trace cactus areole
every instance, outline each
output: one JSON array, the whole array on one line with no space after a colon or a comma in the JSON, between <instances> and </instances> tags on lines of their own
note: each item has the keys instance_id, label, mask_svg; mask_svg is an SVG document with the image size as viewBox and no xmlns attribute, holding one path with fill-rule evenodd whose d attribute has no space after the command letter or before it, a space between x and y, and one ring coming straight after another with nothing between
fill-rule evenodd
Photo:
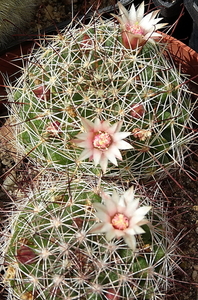
<instances>
[{"instance_id":1,"label":"cactus areole","mask_svg":"<svg viewBox=\"0 0 198 300\"><path fill-rule=\"evenodd\" d=\"M43 45L31 53L18 82L7 91L10 99L11 114L16 118L15 126L17 134L18 148L22 155L28 155L33 161L38 162L50 170L63 171L67 168L71 174L75 173L77 168L82 173L97 174L102 172L107 176L122 176L123 180L130 178L147 180L151 177L156 176L163 177L166 173L163 169L172 170L183 163L183 152L194 133L192 129L192 109L190 95L179 72L171 65L163 54L164 44L159 42L154 44L154 32L152 42L148 38L141 47L137 45L135 49L125 47L122 40L122 30L115 20L102 22L93 19L87 25L75 26L70 26L64 30L62 34L48 39L48 43ZM156 14L151 14L152 24L149 31L159 19L155 19ZM121 7L122 13L118 20L129 18ZM143 5L134 20L142 16ZM128 16L133 19L133 13ZM135 34L135 39L141 38Z\"/></svg>"}]
</instances>

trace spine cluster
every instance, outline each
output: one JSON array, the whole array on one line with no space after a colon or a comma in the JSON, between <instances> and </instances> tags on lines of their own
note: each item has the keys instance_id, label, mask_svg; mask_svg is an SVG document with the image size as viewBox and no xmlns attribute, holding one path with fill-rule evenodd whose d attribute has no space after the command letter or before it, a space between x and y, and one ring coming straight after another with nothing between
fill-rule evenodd
<instances>
[{"instance_id":1,"label":"spine cluster","mask_svg":"<svg viewBox=\"0 0 198 300\"><path fill-rule=\"evenodd\" d=\"M10 99L16 101L11 110L20 126L17 138L19 147L24 155L27 155L41 163L43 167L61 171L67 168L73 172L77 169L85 173L97 172L99 168L94 168L93 163L88 159L78 160L83 149L73 142L77 135L85 131L82 120L84 118L93 122L97 117L102 121L108 121L112 126L118 122L122 122L122 131L131 133L126 140L131 146L130 150L122 151L122 162L116 166L109 162L106 176L120 176L137 180L157 175L163 177L164 169L173 170L183 163L184 154L194 133L192 129L192 113L190 96L177 70L170 65L163 53L164 45L156 44L146 44L140 52L124 48L119 37L119 28L113 23L92 23L82 28L69 28L59 36L55 37L46 45L42 45L29 59L30 61L16 84L9 92Z\"/></svg>"},{"instance_id":2,"label":"spine cluster","mask_svg":"<svg viewBox=\"0 0 198 300\"><path fill-rule=\"evenodd\" d=\"M138 192L134 199L140 198L141 205L152 205L152 209L148 217L149 225L143 225L145 233L137 237L137 244L135 252L121 239L109 241L103 234L92 233L93 224L97 223L93 204L101 203L101 191L112 194L114 187L103 183L100 191L93 186L83 182L74 182L69 184L63 180L53 189L31 191L29 195L17 209L21 212L13 215L12 229L9 242L6 251L6 271L3 282L10 285L10 293L21 299L106 299L148 299L162 299L166 289L168 276L170 276L171 262L174 256L171 252L170 239L166 234L170 229L166 217L163 200L157 195L157 205L153 206L153 199L154 195L146 196L142 188ZM120 189L116 192L122 195L124 191ZM63 191L63 183L65 183L65 187Z\"/></svg>"}]
</instances>

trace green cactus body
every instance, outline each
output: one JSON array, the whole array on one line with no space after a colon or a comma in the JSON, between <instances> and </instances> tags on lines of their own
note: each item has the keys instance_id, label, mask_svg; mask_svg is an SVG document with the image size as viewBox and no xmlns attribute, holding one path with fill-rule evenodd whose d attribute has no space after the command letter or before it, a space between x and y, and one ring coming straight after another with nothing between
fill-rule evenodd
<instances>
[{"instance_id":1,"label":"green cactus body","mask_svg":"<svg viewBox=\"0 0 198 300\"><path fill-rule=\"evenodd\" d=\"M39 191L33 191L20 208L13 219L9 237L3 253L5 269L4 282L8 287L10 295L14 295L19 299L74 299L96 300L111 299L112 295L117 295L118 299L162 299L163 294L167 287L167 279L170 275L171 265L171 259L169 260L169 241L166 235L169 226L165 216L161 214L161 209L154 207L150 213L149 218L153 226L144 225L145 233L137 236L137 248L134 253L122 239L108 241L103 234L89 233L90 229L96 221L92 202L101 202L101 198L94 187L77 181L65 186L64 190L57 183L56 188ZM153 203L148 197L140 193L141 206ZM111 194L112 187L103 184L104 191Z\"/></svg>"},{"instance_id":2,"label":"green cactus body","mask_svg":"<svg viewBox=\"0 0 198 300\"><path fill-rule=\"evenodd\" d=\"M125 49L120 40L120 29L112 22L103 23L93 22L83 27L68 27L62 34L48 39L48 43L42 45L30 56L21 76L15 86L10 89L8 93L11 100L16 102L11 108L18 124L18 146L23 154L40 161L44 166L58 170L68 168L74 171L77 166L84 172L98 172L100 167L93 170L93 165L88 159L80 162L78 158L83 149L72 143L77 134L83 131L81 117L85 118L93 122L97 117L101 120L108 120L112 125L119 120L123 122L122 131L132 133L126 140L135 148L122 152L123 161L116 167L109 162L108 174L115 176L129 177L137 179L149 177L156 174L164 175L164 169L178 167L183 161L183 154L193 134L191 130L191 106L190 97L179 73L167 60L162 53L164 45L147 43L140 51ZM188 127L190 132L185 132Z\"/></svg>"}]
</instances>

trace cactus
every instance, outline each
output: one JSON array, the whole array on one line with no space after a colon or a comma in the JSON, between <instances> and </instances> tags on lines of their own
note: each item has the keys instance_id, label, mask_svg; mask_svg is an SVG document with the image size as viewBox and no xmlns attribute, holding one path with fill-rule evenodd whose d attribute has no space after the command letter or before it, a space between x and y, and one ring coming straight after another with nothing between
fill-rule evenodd
<instances>
[{"instance_id":1,"label":"cactus","mask_svg":"<svg viewBox=\"0 0 198 300\"><path fill-rule=\"evenodd\" d=\"M176 69L167 60L163 54L164 44L159 42L158 44L147 43L142 47L134 50L125 48L122 43L120 29L114 22L91 20L88 25L78 24L74 27L70 26L57 36L47 38L47 42L40 42L41 46L30 54L19 79L8 91L8 95L11 105L11 113L14 117L17 134L17 147L23 155L29 156L35 161L39 161L43 167L59 171L70 170L74 172L78 169L85 173L100 173L101 167L93 168L93 164L87 159L78 159L83 149L73 142L85 129L83 125L83 118L93 123L98 117L101 122L106 121L113 127L118 122L122 123L121 131L130 133L126 140L131 145L131 149L122 150L122 161L116 166L110 162L106 175L117 177L139 179L148 178L157 174L162 177L168 172L163 170L175 169L183 163L184 154L190 141L195 134L192 129L192 109L190 97L184 79Z\"/></svg>"},{"instance_id":2,"label":"cactus","mask_svg":"<svg viewBox=\"0 0 198 300\"><path fill-rule=\"evenodd\" d=\"M1 23L0 30L0 48L3 49L8 42L9 40L13 39L13 35L20 32L19 31L19 30L29 23L33 16L35 9L36 5L39 3L38 0L29 1L27 0L19 1L21 0L1 0L0 7L0 25Z\"/></svg>"},{"instance_id":3,"label":"cactus","mask_svg":"<svg viewBox=\"0 0 198 300\"><path fill-rule=\"evenodd\" d=\"M162 53L166 46L161 42L153 43L149 40L160 34L153 32L153 26L162 27L155 18L157 12L153 12L139 23L139 19L143 14L143 3L135 14L133 5L129 15L120 3L119 7L122 17L115 17L121 24L121 28L112 21L104 21L93 19L86 25L80 23L68 26L62 33L40 42L40 46L29 54L20 73L20 77L13 86L9 85L8 92L11 126L15 130L14 139L19 157L27 157L31 159L31 164L38 172L31 182L31 187L19 188L15 197L22 197L9 217L2 239L2 256L1 260L3 281L8 290L8 297L26 300L42 299L95 300L111 299L140 300L163 299L173 279L173 272L177 264L176 255L176 243L172 236L172 229L167 216L167 205L158 187L152 191L137 184L139 179L145 180L153 176L161 178L173 168L183 164L184 154L195 134L192 128L194 120L192 116L193 108L184 78ZM152 26L145 30L141 27L149 18ZM136 189L126 189L132 182L136 182ZM129 17L137 21L134 28ZM41 173L44 178L36 184L36 179L40 180Z\"/></svg>"},{"instance_id":4,"label":"cactus","mask_svg":"<svg viewBox=\"0 0 198 300\"><path fill-rule=\"evenodd\" d=\"M171 270L176 263L173 258L174 254L172 248L171 236L167 234L170 230L164 207L164 203L157 192L153 195L146 194L144 188L138 188L134 197L132 189L128 193L130 205L134 200L137 206L139 197L141 209L153 205L147 216L149 223L145 221L141 223L145 234L136 234L136 242L137 246L132 249L126 243L122 237L110 239L102 233L95 233L93 229L97 220L94 205L99 206L103 203L103 193L110 195L116 191L122 198L126 193L120 188L102 182L101 187L76 180L70 183L62 181L50 186L45 184L45 189L41 184L39 189L30 190L27 196L17 206L17 210L10 215L10 224L3 236L6 241L3 248L2 257L5 272L4 277L4 283L8 288L9 297L15 297L19 299L87 299L97 300L110 299L150 299L162 299L168 287L168 277L172 278Z\"/></svg>"}]
</instances>

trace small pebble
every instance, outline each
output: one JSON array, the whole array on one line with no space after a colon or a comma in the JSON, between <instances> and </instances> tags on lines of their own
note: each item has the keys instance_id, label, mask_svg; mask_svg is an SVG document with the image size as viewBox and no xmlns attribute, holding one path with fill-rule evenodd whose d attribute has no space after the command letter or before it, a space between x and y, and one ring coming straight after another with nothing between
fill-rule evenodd
<instances>
[{"instance_id":1,"label":"small pebble","mask_svg":"<svg viewBox=\"0 0 198 300\"><path fill-rule=\"evenodd\" d=\"M193 266L194 270L198 271L198 265L195 265Z\"/></svg>"},{"instance_id":2,"label":"small pebble","mask_svg":"<svg viewBox=\"0 0 198 300\"><path fill-rule=\"evenodd\" d=\"M192 207L194 211L198 211L198 205L196 205Z\"/></svg>"},{"instance_id":3,"label":"small pebble","mask_svg":"<svg viewBox=\"0 0 198 300\"><path fill-rule=\"evenodd\" d=\"M198 271L194 270L193 269L192 276L193 281L198 282Z\"/></svg>"}]
</instances>

